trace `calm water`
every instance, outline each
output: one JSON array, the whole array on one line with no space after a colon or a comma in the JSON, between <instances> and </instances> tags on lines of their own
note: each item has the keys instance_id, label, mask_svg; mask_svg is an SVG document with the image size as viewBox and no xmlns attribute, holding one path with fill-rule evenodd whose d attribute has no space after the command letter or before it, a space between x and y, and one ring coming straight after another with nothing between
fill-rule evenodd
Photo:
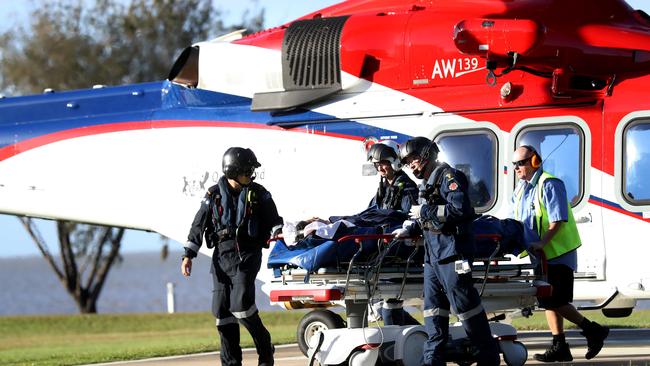
<instances>
[{"instance_id":1,"label":"calm water","mask_svg":"<svg viewBox=\"0 0 650 366\"><path fill-rule=\"evenodd\" d=\"M193 262L192 277L186 278L180 274L180 262L181 252L171 252L166 261L161 260L159 252L147 252L143 253L124 253L122 263L117 263L112 267L98 301L98 313L167 312L166 284L170 282L175 283L176 312L210 311L212 288L212 282L209 272L209 258L202 256ZM0 316L15 315L66 314L78 314L77 305L68 294L46 261L40 256L16 258L0 258ZM259 288L258 282L257 305L262 310L271 310L267 297Z\"/></svg>"},{"instance_id":2,"label":"calm water","mask_svg":"<svg viewBox=\"0 0 650 366\"><path fill-rule=\"evenodd\" d=\"M189 278L184 278L180 273L180 262L181 252L172 252L164 262L157 251L144 253L124 253L122 262L114 265L103 288L98 304L98 313L167 312L166 285L169 281L175 284L176 312L210 311L212 286L209 270L210 259L202 255L193 262L193 275ZM39 256L18 258L0 258L0 316L19 315L77 314L78 310L76 304L64 289L45 260ZM257 306L262 310L279 309L269 305L268 298L260 289L257 283ZM650 308L650 301L641 301L637 307L643 309Z\"/></svg>"}]
</instances>

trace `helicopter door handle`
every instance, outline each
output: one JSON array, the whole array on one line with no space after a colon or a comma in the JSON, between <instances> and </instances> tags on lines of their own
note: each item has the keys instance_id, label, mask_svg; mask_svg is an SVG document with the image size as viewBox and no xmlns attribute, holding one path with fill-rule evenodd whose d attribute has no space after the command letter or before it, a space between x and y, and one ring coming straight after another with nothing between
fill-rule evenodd
<instances>
[{"instance_id":1,"label":"helicopter door handle","mask_svg":"<svg viewBox=\"0 0 650 366\"><path fill-rule=\"evenodd\" d=\"M589 223L593 221L591 213L588 213L588 216L583 216L575 218L576 225L577 224Z\"/></svg>"}]
</instances>

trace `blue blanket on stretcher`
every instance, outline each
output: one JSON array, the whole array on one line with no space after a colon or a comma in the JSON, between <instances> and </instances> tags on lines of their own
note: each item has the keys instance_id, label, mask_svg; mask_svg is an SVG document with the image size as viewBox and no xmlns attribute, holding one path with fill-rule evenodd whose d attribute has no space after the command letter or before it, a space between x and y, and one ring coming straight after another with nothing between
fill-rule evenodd
<instances>
[{"instance_id":1,"label":"blue blanket on stretcher","mask_svg":"<svg viewBox=\"0 0 650 366\"><path fill-rule=\"evenodd\" d=\"M350 240L338 243L337 239L353 234L375 234L382 233L382 228L361 226L349 227L342 226L336 233L333 239L325 239L314 236L309 236L292 246L288 246L281 240L276 241L268 258L268 267L277 270L287 265L298 267L312 272L320 268L339 267L341 262L348 262L359 249L359 245ZM480 217L474 221L474 228L476 239L476 247L475 258L487 258L491 256L499 257L508 254L517 255L526 249L531 243L539 240L537 234L524 227L520 222L510 219L502 220L488 215ZM370 256L378 250L377 240L365 240L361 242L362 247L361 258ZM406 259L413 249L400 248L394 252ZM498 242L493 239L494 234L500 236Z\"/></svg>"},{"instance_id":2,"label":"blue blanket on stretcher","mask_svg":"<svg viewBox=\"0 0 650 366\"><path fill-rule=\"evenodd\" d=\"M336 239L324 239L313 236L308 237L291 246L287 246L283 240L277 240L268 257L268 268L278 268L288 264L296 267L303 268L309 271L314 271L320 268L333 267L338 267L341 261L349 261L360 247L353 240L349 240L338 243L337 239L349 234L378 234L377 228L365 227L353 227L340 230L341 235L337 235ZM362 248L362 254L365 256L377 250L376 245L377 240L365 240L361 242Z\"/></svg>"},{"instance_id":3,"label":"blue blanket on stretcher","mask_svg":"<svg viewBox=\"0 0 650 366\"><path fill-rule=\"evenodd\" d=\"M473 222L475 237L475 258L487 258L493 253L496 248L497 244L493 238L496 234L500 238L498 242L499 246L496 256L503 256L509 254L518 255L524 251L534 242L539 241L539 236L533 231L524 226L521 222L513 219L499 219L493 216L487 215L482 215Z\"/></svg>"},{"instance_id":4,"label":"blue blanket on stretcher","mask_svg":"<svg viewBox=\"0 0 650 366\"><path fill-rule=\"evenodd\" d=\"M389 232L400 226L409 217L405 213L391 209L368 208L358 214L349 216L333 216L328 219L332 224L341 220L357 226L351 227L340 224L331 239L326 239L313 235L308 236L294 245L289 246L282 240L278 240L273 247L268 259L268 268L277 269L286 265L290 265L312 271L328 267L339 267L340 262L347 262L352 258L359 248L358 244L351 240L338 243L337 240L347 235L356 234L379 234ZM378 251L377 240L365 240L361 242L362 250L359 260L367 259L373 253Z\"/></svg>"}]
</instances>

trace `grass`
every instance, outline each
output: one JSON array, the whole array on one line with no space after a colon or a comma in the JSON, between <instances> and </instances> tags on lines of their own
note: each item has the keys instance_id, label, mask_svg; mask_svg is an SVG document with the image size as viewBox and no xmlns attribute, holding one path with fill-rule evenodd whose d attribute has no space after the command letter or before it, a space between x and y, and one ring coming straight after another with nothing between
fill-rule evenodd
<instances>
[{"instance_id":1,"label":"grass","mask_svg":"<svg viewBox=\"0 0 650 366\"><path fill-rule=\"evenodd\" d=\"M69 316L10 317L0 318L0 365L72 365L193 353L215 351L220 349L213 316L208 313L180 313L174 314L75 315ZM295 343L296 326L303 314L299 312L262 313L263 321L271 333L275 344ZM254 346L252 340L247 332L243 330L241 342L244 347Z\"/></svg>"},{"instance_id":2,"label":"grass","mask_svg":"<svg viewBox=\"0 0 650 366\"><path fill-rule=\"evenodd\" d=\"M581 311L580 313L587 318L600 324L609 326L611 328L650 328L650 310L636 310L629 317L621 318L608 318L603 315L601 311L595 310L593 311ZM543 311L538 311L528 318L517 318L511 323L519 330L547 330L548 328ZM577 326L567 321L564 322L566 329L578 329Z\"/></svg>"},{"instance_id":3,"label":"grass","mask_svg":"<svg viewBox=\"0 0 650 366\"><path fill-rule=\"evenodd\" d=\"M212 315L208 313L179 313L175 314L138 314L6 317L0 318L0 365L73 365L214 351L220 349ZM304 311L283 311L260 314L272 335L274 344L295 343L296 327ZM600 312L584 312L591 319L615 328L650 327L650 310L635 311L629 318L604 318ZM513 324L520 330L546 329L544 314L538 311L529 319L514 319ZM244 329L241 341L243 347L253 347L253 341Z\"/></svg>"}]
</instances>

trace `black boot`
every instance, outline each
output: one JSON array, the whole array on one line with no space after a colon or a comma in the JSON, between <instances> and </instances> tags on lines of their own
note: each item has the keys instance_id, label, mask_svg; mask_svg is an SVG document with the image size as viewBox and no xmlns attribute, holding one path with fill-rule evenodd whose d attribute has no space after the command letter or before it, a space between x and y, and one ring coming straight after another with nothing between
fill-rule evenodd
<instances>
[{"instance_id":1,"label":"black boot","mask_svg":"<svg viewBox=\"0 0 650 366\"><path fill-rule=\"evenodd\" d=\"M554 341L551 347L543 354L535 354L534 357L535 360L543 362L565 362L572 361L573 359L568 343L565 341L563 336L558 340L554 335Z\"/></svg>"},{"instance_id":2,"label":"black boot","mask_svg":"<svg viewBox=\"0 0 650 366\"><path fill-rule=\"evenodd\" d=\"M220 337L221 347L220 357L222 366L242 366L242 350L239 343L240 341L240 331L239 324L235 323L231 323L229 324L217 326Z\"/></svg>"},{"instance_id":3,"label":"black boot","mask_svg":"<svg viewBox=\"0 0 650 366\"><path fill-rule=\"evenodd\" d=\"M274 366L274 353L275 349L271 342L270 334L263 324L257 312L256 313L246 318L239 319L240 323L246 327L252 337L256 347L258 355L258 366Z\"/></svg>"},{"instance_id":4,"label":"black boot","mask_svg":"<svg viewBox=\"0 0 650 366\"><path fill-rule=\"evenodd\" d=\"M585 355L585 359L591 359L595 357L600 351L604 345L604 341L607 337L609 333L609 328L605 326L602 326L595 322L591 322L585 318L580 325L583 330L584 331L580 333L586 338L587 342L587 351Z\"/></svg>"}]
</instances>

